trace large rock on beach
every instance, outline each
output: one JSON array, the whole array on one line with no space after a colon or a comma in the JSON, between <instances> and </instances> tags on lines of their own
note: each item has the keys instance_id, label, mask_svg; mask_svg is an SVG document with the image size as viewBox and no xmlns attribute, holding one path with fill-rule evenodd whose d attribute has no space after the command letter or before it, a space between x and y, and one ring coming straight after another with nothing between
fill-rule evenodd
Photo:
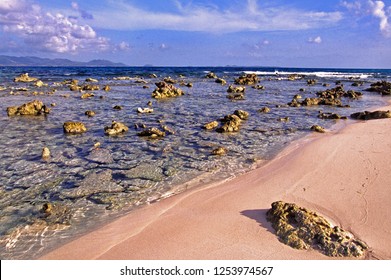
<instances>
[{"instance_id":1,"label":"large rock on beach","mask_svg":"<svg viewBox=\"0 0 391 280\"><path fill-rule=\"evenodd\" d=\"M7 108L7 112L8 116L21 115L34 115L32 116L40 115L44 115L49 114L50 110L47 106L42 103L44 102L37 100L35 100L24 104L20 106L9 107Z\"/></svg>"},{"instance_id":2,"label":"large rock on beach","mask_svg":"<svg viewBox=\"0 0 391 280\"><path fill-rule=\"evenodd\" d=\"M63 129L65 133L77 134L86 132L87 130L84 124L80 122L78 122L68 121L63 124Z\"/></svg>"},{"instance_id":3,"label":"large rock on beach","mask_svg":"<svg viewBox=\"0 0 391 280\"><path fill-rule=\"evenodd\" d=\"M14 82L22 82L26 83L38 81L38 78L36 78L30 77L28 73L24 73L19 76L14 78Z\"/></svg>"},{"instance_id":4,"label":"large rock on beach","mask_svg":"<svg viewBox=\"0 0 391 280\"><path fill-rule=\"evenodd\" d=\"M164 82L159 82L154 84L158 87L153 91L152 96L152 97L156 99L160 99L174 97L180 96L184 94L184 93L180 88L176 88L173 84L169 84L163 81Z\"/></svg>"},{"instance_id":5,"label":"large rock on beach","mask_svg":"<svg viewBox=\"0 0 391 280\"><path fill-rule=\"evenodd\" d=\"M271 209L267 211L266 216L267 220L271 223L280 241L296 249L308 249L313 248L328 256L335 257L360 257L364 255L369 247L363 242L354 238L352 234L343 230L337 226L332 226L329 221L314 212L298 206L293 203L287 203L280 201L272 203Z\"/></svg>"},{"instance_id":6,"label":"large rock on beach","mask_svg":"<svg viewBox=\"0 0 391 280\"><path fill-rule=\"evenodd\" d=\"M369 111L359 112L351 114L351 118L355 119L364 120L378 119L387 118L391 118L391 113L388 109L388 111L377 111L371 112Z\"/></svg>"},{"instance_id":7,"label":"large rock on beach","mask_svg":"<svg viewBox=\"0 0 391 280\"><path fill-rule=\"evenodd\" d=\"M113 121L111 126L106 126L104 129L105 134L110 136L115 135L121 134L128 131L129 130L127 126L124 124L119 122Z\"/></svg>"}]
</instances>

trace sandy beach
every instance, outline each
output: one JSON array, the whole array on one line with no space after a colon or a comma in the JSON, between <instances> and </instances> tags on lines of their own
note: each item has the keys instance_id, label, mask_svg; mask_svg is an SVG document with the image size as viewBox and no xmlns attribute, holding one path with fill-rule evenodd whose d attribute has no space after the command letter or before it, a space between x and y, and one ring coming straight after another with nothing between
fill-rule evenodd
<instances>
[{"instance_id":1,"label":"sandy beach","mask_svg":"<svg viewBox=\"0 0 391 280\"><path fill-rule=\"evenodd\" d=\"M341 129L333 129L324 134L315 133L294 143L280 153L278 157L259 168L226 182L196 188L138 209L41 257L41 259L200 259L282 259L331 259L315 250L295 250L279 241L265 215L272 202L281 200L295 203L314 211L327 218L335 225L340 226L368 244L370 249L366 259L391 259L391 224L388 219L391 215L391 193L389 189L391 185L391 128L389 119L363 121L345 121L350 123ZM391 110L390 106L381 109Z\"/></svg>"}]
</instances>

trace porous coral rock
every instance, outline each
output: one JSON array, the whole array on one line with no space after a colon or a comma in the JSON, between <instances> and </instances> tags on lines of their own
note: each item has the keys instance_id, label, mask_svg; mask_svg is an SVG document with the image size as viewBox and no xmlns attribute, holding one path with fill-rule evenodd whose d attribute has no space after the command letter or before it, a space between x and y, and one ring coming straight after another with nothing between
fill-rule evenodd
<instances>
[{"instance_id":1,"label":"porous coral rock","mask_svg":"<svg viewBox=\"0 0 391 280\"><path fill-rule=\"evenodd\" d=\"M43 102L38 100L35 100L24 104L20 106L16 106L10 107L7 108L7 112L8 116L19 115L42 115L47 114L50 112L50 108L43 104Z\"/></svg>"},{"instance_id":2,"label":"porous coral rock","mask_svg":"<svg viewBox=\"0 0 391 280\"><path fill-rule=\"evenodd\" d=\"M360 257L364 255L368 248L365 243L360 240L354 238L352 234L343 230L337 226L332 226L327 220L316 213L298 206L293 203L286 203L282 201L272 202L272 207L267 211L266 216L267 220L271 223L280 241L296 249L306 249L313 248L328 256L335 257Z\"/></svg>"},{"instance_id":3,"label":"porous coral rock","mask_svg":"<svg viewBox=\"0 0 391 280\"><path fill-rule=\"evenodd\" d=\"M128 131L128 127L122 123L114 121L113 121L111 126L106 126L104 129L105 134L110 135L115 135L123 133Z\"/></svg>"},{"instance_id":4,"label":"porous coral rock","mask_svg":"<svg viewBox=\"0 0 391 280\"><path fill-rule=\"evenodd\" d=\"M153 98L158 99L173 97L180 96L184 94L184 92L179 88L174 87L172 84L169 84L165 82L159 82L154 84L158 87L153 91L152 96Z\"/></svg>"},{"instance_id":5,"label":"porous coral rock","mask_svg":"<svg viewBox=\"0 0 391 280\"><path fill-rule=\"evenodd\" d=\"M369 111L359 112L351 114L351 117L355 119L364 120L378 119L387 118L391 118L391 113L388 109L388 111L377 111L371 112Z\"/></svg>"},{"instance_id":6,"label":"porous coral rock","mask_svg":"<svg viewBox=\"0 0 391 280\"><path fill-rule=\"evenodd\" d=\"M87 131L87 130L84 124L80 122L78 122L68 121L63 124L63 129L65 133L73 133L71 134L83 133Z\"/></svg>"},{"instance_id":7,"label":"porous coral rock","mask_svg":"<svg viewBox=\"0 0 391 280\"><path fill-rule=\"evenodd\" d=\"M37 78L30 77L28 73L24 73L19 76L14 78L14 82L22 82L26 83L30 82L34 82L38 80Z\"/></svg>"}]
</instances>

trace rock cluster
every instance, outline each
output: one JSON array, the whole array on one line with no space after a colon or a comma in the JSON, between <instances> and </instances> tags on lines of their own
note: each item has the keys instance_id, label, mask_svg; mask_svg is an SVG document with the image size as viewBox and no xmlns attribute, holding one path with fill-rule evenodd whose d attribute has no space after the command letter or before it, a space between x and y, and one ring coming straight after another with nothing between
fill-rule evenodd
<instances>
[{"instance_id":1,"label":"rock cluster","mask_svg":"<svg viewBox=\"0 0 391 280\"><path fill-rule=\"evenodd\" d=\"M323 98L332 99L338 99L342 97L346 97L354 99L357 99L361 97L362 95L362 93L351 90L345 91L342 85L341 85L331 89L330 89L323 91L317 93L318 96Z\"/></svg>"},{"instance_id":2,"label":"rock cluster","mask_svg":"<svg viewBox=\"0 0 391 280\"><path fill-rule=\"evenodd\" d=\"M21 115L35 115L33 116L40 115L44 115L49 114L50 110L47 106L42 103L44 102L37 100L35 100L24 104L20 106L16 106L10 107L7 108L7 112L8 116Z\"/></svg>"},{"instance_id":3,"label":"rock cluster","mask_svg":"<svg viewBox=\"0 0 391 280\"><path fill-rule=\"evenodd\" d=\"M347 117L346 116L342 116L338 114L334 113L325 113L321 112L318 114L318 118L323 119L347 119Z\"/></svg>"},{"instance_id":4,"label":"rock cluster","mask_svg":"<svg viewBox=\"0 0 391 280\"><path fill-rule=\"evenodd\" d=\"M379 81L381 82L377 82L370 85L371 87L365 90L368 91L373 92L377 92L381 94L382 95L391 95L391 82L383 81Z\"/></svg>"},{"instance_id":5,"label":"rock cluster","mask_svg":"<svg viewBox=\"0 0 391 280\"><path fill-rule=\"evenodd\" d=\"M359 112L351 114L351 118L355 119L364 120L378 119L387 118L391 118L391 113L388 109L388 111L380 111L368 112L370 111Z\"/></svg>"},{"instance_id":6,"label":"rock cluster","mask_svg":"<svg viewBox=\"0 0 391 280\"><path fill-rule=\"evenodd\" d=\"M112 125L110 126L106 126L104 129L105 134L110 136L115 135L122 134L120 133L126 132L128 131L128 127L122 123L114 121L112 121Z\"/></svg>"},{"instance_id":7,"label":"rock cluster","mask_svg":"<svg viewBox=\"0 0 391 280\"><path fill-rule=\"evenodd\" d=\"M68 121L63 124L63 129L65 133L69 133L74 134L83 133L87 131L87 130L84 124L80 122L78 122Z\"/></svg>"},{"instance_id":8,"label":"rock cluster","mask_svg":"<svg viewBox=\"0 0 391 280\"><path fill-rule=\"evenodd\" d=\"M259 79L257 75L252 73L253 74L246 74L235 79L235 84L240 85L253 85L258 83L259 81Z\"/></svg>"},{"instance_id":9,"label":"rock cluster","mask_svg":"<svg viewBox=\"0 0 391 280\"><path fill-rule=\"evenodd\" d=\"M368 248L365 243L355 238L349 233L337 226L332 226L327 220L316 213L291 203L287 203L280 201L272 203L271 209L266 213L267 219L272 225L280 241L296 249L306 249L313 248L328 256L335 257L360 257L364 255Z\"/></svg>"},{"instance_id":10,"label":"rock cluster","mask_svg":"<svg viewBox=\"0 0 391 280\"><path fill-rule=\"evenodd\" d=\"M169 84L163 81L164 82L159 82L154 84L158 87L153 91L152 96L152 97L156 99L160 99L172 97L180 96L184 94L184 92L179 88L174 87L173 84Z\"/></svg>"}]
</instances>

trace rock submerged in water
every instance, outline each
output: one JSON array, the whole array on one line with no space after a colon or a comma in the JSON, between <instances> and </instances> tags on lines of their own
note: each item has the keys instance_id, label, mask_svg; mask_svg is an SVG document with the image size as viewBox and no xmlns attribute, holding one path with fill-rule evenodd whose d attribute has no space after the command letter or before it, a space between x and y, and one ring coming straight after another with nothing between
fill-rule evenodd
<instances>
[{"instance_id":1,"label":"rock submerged in water","mask_svg":"<svg viewBox=\"0 0 391 280\"><path fill-rule=\"evenodd\" d=\"M207 130L211 130L217 127L218 126L218 122L217 121L214 121L210 122L204 125L203 128Z\"/></svg>"},{"instance_id":2,"label":"rock submerged in water","mask_svg":"<svg viewBox=\"0 0 391 280\"><path fill-rule=\"evenodd\" d=\"M110 136L115 135L117 135L128 131L128 127L122 123L114 121L113 121L111 126L106 126L104 129L105 134Z\"/></svg>"},{"instance_id":3,"label":"rock submerged in water","mask_svg":"<svg viewBox=\"0 0 391 280\"><path fill-rule=\"evenodd\" d=\"M388 109L388 111L380 111L368 112L370 111L359 112L351 114L351 118L355 119L364 120L378 119L387 118L391 118L391 113Z\"/></svg>"},{"instance_id":4,"label":"rock submerged in water","mask_svg":"<svg viewBox=\"0 0 391 280\"><path fill-rule=\"evenodd\" d=\"M143 137L158 138L165 137L165 132L160 131L158 128L153 127L148 129L147 129L137 134L139 136Z\"/></svg>"},{"instance_id":5,"label":"rock submerged in water","mask_svg":"<svg viewBox=\"0 0 391 280\"><path fill-rule=\"evenodd\" d=\"M271 223L280 241L296 249L306 249L313 248L328 256L335 257L360 257L364 255L368 248L365 243L355 238L349 233L337 226L332 226L327 220L316 213L300 207L293 203L287 203L280 201L272 202L272 208L267 211L266 216L267 220Z\"/></svg>"},{"instance_id":6,"label":"rock submerged in water","mask_svg":"<svg viewBox=\"0 0 391 280\"><path fill-rule=\"evenodd\" d=\"M227 153L227 149L224 147L219 147L215 149L212 152L213 155L216 155L221 156L226 154Z\"/></svg>"},{"instance_id":7,"label":"rock submerged in water","mask_svg":"<svg viewBox=\"0 0 391 280\"><path fill-rule=\"evenodd\" d=\"M77 134L86 132L87 130L84 124L80 122L78 122L68 121L63 124L63 129L65 133Z\"/></svg>"},{"instance_id":8,"label":"rock submerged in water","mask_svg":"<svg viewBox=\"0 0 391 280\"><path fill-rule=\"evenodd\" d=\"M35 115L33 116L40 115L44 115L49 114L50 110L47 106L43 104L43 102L38 100L34 100L34 101L29 102L22 105L18 107L19 106L9 107L7 109L7 114L8 116L21 115Z\"/></svg>"},{"instance_id":9,"label":"rock submerged in water","mask_svg":"<svg viewBox=\"0 0 391 280\"><path fill-rule=\"evenodd\" d=\"M248 119L249 113L245 111L241 110L237 110L232 114L228 115L224 117L221 121L223 123L221 127L217 128L216 131L220 133L235 132L239 131L240 126L242 121Z\"/></svg>"},{"instance_id":10,"label":"rock submerged in water","mask_svg":"<svg viewBox=\"0 0 391 280\"><path fill-rule=\"evenodd\" d=\"M313 125L311 128L311 130L317 132L321 133L325 133L326 132L324 128L322 126L318 125Z\"/></svg>"},{"instance_id":11,"label":"rock submerged in water","mask_svg":"<svg viewBox=\"0 0 391 280\"><path fill-rule=\"evenodd\" d=\"M48 147L44 147L42 151L42 158L43 160L47 160L49 159L51 154L49 149Z\"/></svg>"}]
</instances>

